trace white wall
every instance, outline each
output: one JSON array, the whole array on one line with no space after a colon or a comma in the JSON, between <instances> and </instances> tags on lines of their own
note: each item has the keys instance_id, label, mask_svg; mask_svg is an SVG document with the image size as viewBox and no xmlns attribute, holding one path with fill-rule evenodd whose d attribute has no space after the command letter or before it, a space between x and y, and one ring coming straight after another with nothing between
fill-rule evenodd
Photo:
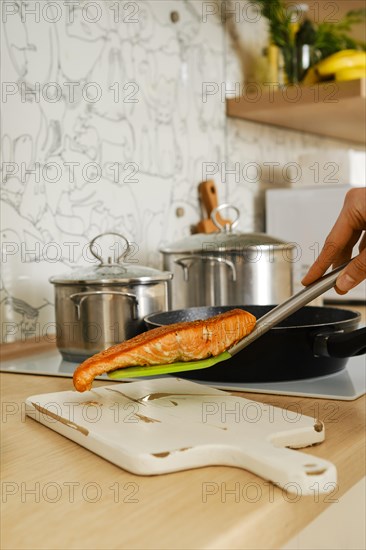
<instances>
[{"instance_id":1,"label":"white wall","mask_svg":"<svg viewBox=\"0 0 366 550\"><path fill-rule=\"evenodd\" d=\"M247 164L276 161L284 165L295 160L301 152L348 148L348 144L242 121L226 120L224 97L218 92L203 98L202 90L213 83L220 91L225 83L245 82L254 78L258 56L267 39L265 21L250 17L251 11L241 11L246 2L233 2L239 10L226 26L222 21L222 5L199 0L103 1L75 0L73 9L66 1L26 1L2 1L1 55L3 90L1 109L2 135L2 159L1 224L3 255L2 284L0 294L2 313L2 339L7 341L36 333L53 320L53 289L47 278L84 262L87 243L101 231L119 231L137 245L139 263L160 267L158 246L190 233L190 226L198 221L197 185L206 175L207 166L214 170L220 198L235 203L241 210L241 230L263 229L263 189L270 184L265 177L242 176ZM224 174L234 163L239 163L241 176ZM179 22L173 23L170 17L172 10L179 12Z\"/></svg>"}]
</instances>

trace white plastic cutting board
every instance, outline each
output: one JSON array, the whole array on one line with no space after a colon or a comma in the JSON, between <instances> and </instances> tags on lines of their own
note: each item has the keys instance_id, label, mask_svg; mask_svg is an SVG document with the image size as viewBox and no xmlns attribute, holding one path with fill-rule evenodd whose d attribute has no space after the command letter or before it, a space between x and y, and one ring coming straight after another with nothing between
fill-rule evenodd
<instances>
[{"instance_id":1,"label":"white plastic cutting board","mask_svg":"<svg viewBox=\"0 0 366 550\"><path fill-rule=\"evenodd\" d=\"M327 492L332 490L336 481L336 467L328 461L285 447L300 448L324 441L324 427L322 423L295 410L287 410L249 400L203 385L177 378L168 377L131 383L113 384L83 393L72 391L31 396L26 401L26 409L29 416L115 464L135 474L144 475L158 474L211 465L228 465L246 469L290 491L305 494L313 494L315 483L318 491Z\"/></svg>"}]
</instances>

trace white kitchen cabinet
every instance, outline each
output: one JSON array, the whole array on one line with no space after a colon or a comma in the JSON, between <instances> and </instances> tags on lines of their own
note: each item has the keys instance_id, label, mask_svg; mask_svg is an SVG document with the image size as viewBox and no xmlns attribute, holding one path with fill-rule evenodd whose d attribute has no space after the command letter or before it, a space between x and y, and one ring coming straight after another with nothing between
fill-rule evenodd
<instances>
[{"instance_id":1,"label":"white kitchen cabinet","mask_svg":"<svg viewBox=\"0 0 366 550\"><path fill-rule=\"evenodd\" d=\"M281 550L364 550L366 547L366 526L365 522L366 512L366 478L364 477L348 491L336 502L330 506L297 535L290 540Z\"/></svg>"}]
</instances>

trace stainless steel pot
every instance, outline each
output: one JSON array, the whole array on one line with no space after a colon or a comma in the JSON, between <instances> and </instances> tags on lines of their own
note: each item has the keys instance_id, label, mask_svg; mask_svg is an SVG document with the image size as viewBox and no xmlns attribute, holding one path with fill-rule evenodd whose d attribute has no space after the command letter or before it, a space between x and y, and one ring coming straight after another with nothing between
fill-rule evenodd
<instances>
[{"instance_id":1,"label":"stainless steel pot","mask_svg":"<svg viewBox=\"0 0 366 550\"><path fill-rule=\"evenodd\" d=\"M237 208L227 204L223 204L212 211L211 218L218 228L218 232L209 234L196 234L159 249L164 258L163 267L175 275L170 283L169 302L169 309L180 309L190 307L232 305L238 304L271 305L280 303L292 295L292 264L295 259L295 243L287 243L263 233L241 233L232 231L238 223L239 213ZM221 226L216 215L222 210L232 208L236 213L236 217L232 223Z\"/></svg>"},{"instance_id":2,"label":"stainless steel pot","mask_svg":"<svg viewBox=\"0 0 366 550\"><path fill-rule=\"evenodd\" d=\"M63 275L51 277L50 282L55 285L55 297L57 345L65 360L80 361L98 352L132 337L146 330L143 319L147 314L157 311L166 311L168 307L168 283L173 274L134 264L121 263L130 253L130 245L125 238L117 233L105 233L94 238L89 245L91 253L101 262L96 267L79 269ZM113 262L109 256L107 264L96 251L96 240L106 235L116 236L126 243L126 251Z\"/></svg>"}]
</instances>

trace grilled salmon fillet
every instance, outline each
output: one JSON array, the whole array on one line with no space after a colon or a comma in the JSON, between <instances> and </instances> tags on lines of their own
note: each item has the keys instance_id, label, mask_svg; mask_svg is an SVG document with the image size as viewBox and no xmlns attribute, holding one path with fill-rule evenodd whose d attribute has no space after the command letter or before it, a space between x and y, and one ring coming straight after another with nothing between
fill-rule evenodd
<instances>
[{"instance_id":1,"label":"grilled salmon fillet","mask_svg":"<svg viewBox=\"0 0 366 550\"><path fill-rule=\"evenodd\" d=\"M89 358L79 365L73 376L74 387L81 392L89 390L95 377L102 374L125 367L165 364L173 363L179 361L192 361L218 355L231 347L254 329L256 319L252 314L240 309L234 309L207 319L188 322L183 322L160 327L143 333L119 344L111 347Z\"/></svg>"}]
</instances>

